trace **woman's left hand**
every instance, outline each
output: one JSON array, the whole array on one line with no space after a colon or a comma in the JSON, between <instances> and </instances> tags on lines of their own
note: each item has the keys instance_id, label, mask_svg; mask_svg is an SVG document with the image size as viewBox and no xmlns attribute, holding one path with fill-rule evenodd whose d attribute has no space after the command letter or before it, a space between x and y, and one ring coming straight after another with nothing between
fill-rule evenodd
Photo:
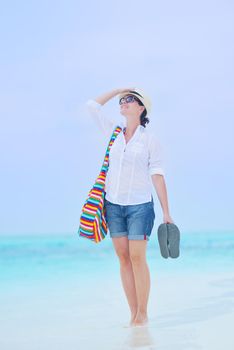
<instances>
[{"instance_id":1,"label":"woman's left hand","mask_svg":"<svg viewBox=\"0 0 234 350\"><path fill-rule=\"evenodd\" d=\"M163 217L163 222L166 223L174 223L174 222L170 216L169 214L164 214Z\"/></svg>"}]
</instances>

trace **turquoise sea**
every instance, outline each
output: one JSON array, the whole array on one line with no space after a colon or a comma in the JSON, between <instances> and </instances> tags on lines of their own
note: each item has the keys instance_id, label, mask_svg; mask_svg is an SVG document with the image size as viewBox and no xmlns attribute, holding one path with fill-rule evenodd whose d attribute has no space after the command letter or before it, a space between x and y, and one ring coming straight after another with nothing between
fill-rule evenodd
<instances>
[{"instance_id":1,"label":"turquoise sea","mask_svg":"<svg viewBox=\"0 0 234 350\"><path fill-rule=\"evenodd\" d=\"M224 324L220 342L231 341L229 327L233 324L234 298L233 284L234 258L234 232L192 232L181 233L180 256L176 259L165 259L161 257L156 234L154 231L148 244L148 262L151 274L151 290L149 306L150 328L140 333L125 327L130 317L129 310L120 281L119 264L109 236L98 245L75 234L65 235L0 236L0 350L45 350L54 349L61 350L94 349L115 350L152 349L156 350L175 349L219 349L223 347L212 347L217 341L210 341L209 346L200 347L199 344L207 344L207 334L213 334L213 327L220 330ZM225 349L234 349L227 345Z\"/></svg>"},{"instance_id":2,"label":"turquoise sea","mask_svg":"<svg viewBox=\"0 0 234 350\"><path fill-rule=\"evenodd\" d=\"M98 277L101 274L107 274L111 275L119 270L119 266L117 258L114 252L110 237L108 235L102 243L97 244L80 237L76 233L69 235L22 235L0 236L0 290L3 292L5 288L11 288L21 284L39 283L40 284L58 280L85 279L94 276ZM174 272L183 273L205 271L233 271L234 267L234 232L207 232L181 233L180 250L180 256L176 259L165 259L161 257L156 234L154 231L148 244L148 262L151 269L161 273L167 273Z\"/></svg>"}]
</instances>

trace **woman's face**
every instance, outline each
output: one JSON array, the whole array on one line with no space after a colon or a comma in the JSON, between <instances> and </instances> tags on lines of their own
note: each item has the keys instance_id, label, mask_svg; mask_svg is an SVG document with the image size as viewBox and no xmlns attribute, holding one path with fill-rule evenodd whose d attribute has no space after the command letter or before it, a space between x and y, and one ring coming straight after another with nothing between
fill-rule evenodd
<instances>
[{"instance_id":1,"label":"woman's face","mask_svg":"<svg viewBox=\"0 0 234 350\"><path fill-rule=\"evenodd\" d=\"M143 111L146 108L143 106L139 105L139 104L136 100L132 99L135 97L132 95L127 95L120 99L120 113L125 116L140 116Z\"/></svg>"}]
</instances>

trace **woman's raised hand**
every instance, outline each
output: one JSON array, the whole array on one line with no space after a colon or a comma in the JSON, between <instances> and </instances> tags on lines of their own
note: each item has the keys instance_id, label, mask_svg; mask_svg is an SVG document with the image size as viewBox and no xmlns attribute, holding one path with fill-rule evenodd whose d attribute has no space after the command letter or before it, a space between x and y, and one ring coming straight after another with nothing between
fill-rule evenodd
<instances>
[{"instance_id":1,"label":"woman's raised hand","mask_svg":"<svg viewBox=\"0 0 234 350\"><path fill-rule=\"evenodd\" d=\"M118 93L123 93L131 91L135 89L134 87L129 87L131 88L122 88L118 89Z\"/></svg>"},{"instance_id":2,"label":"woman's raised hand","mask_svg":"<svg viewBox=\"0 0 234 350\"><path fill-rule=\"evenodd\" d=\"M96 102L100 103L102 105L104 104L112 98L118 95L119 94L131 91L132 90L134 90L134 88L132 87L128 88L122 88L113 90L103 94L100 96L96 97Z\"/></svg>"}]
</instances>

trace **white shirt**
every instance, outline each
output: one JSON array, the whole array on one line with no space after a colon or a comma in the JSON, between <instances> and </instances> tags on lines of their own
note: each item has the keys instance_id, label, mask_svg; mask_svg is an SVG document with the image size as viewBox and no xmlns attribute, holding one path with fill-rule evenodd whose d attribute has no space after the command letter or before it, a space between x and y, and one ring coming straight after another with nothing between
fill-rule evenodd
<instances>
[{"instance_id":1,"label":"white shirt","mask_svg":"<svg viewBox=\"0 0 234 350\"><path fill-rule=\"evenodd\" d=\"M128 205L139 204L151 201L152 189L152 183L150 175L157 174L166 175L163 168L162 153L160 143L154 135L141 125L138 126L130 140L127 143L122 130L117 136L111 148L109 156L109 168L107 174L105 188L107 200L113 203L123 205ZM86 105L91 116L105 135L111 137L113 131L117 125L123 128L127 125L125 120L118 123L105 115L102 110L102 105L93 100L89 100Z\"/></svg>"}]
</instances>

